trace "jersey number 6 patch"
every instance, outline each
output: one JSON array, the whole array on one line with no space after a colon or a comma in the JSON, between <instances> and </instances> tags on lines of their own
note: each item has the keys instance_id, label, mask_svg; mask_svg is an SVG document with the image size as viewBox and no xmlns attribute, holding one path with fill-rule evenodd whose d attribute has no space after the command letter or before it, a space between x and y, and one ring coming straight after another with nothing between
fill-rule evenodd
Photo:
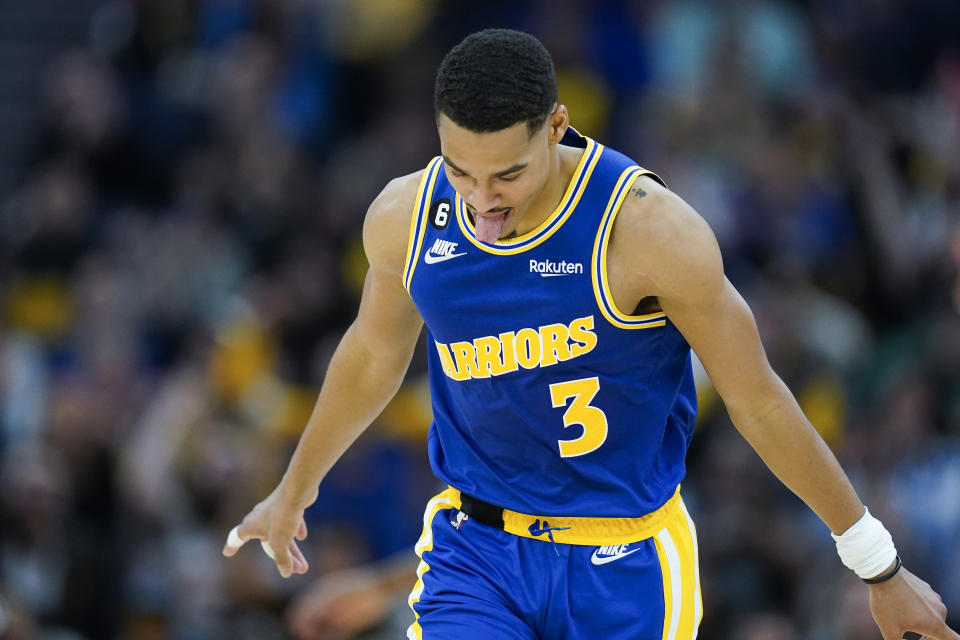
<instances>
[{"instance_id":1,"label":"jersey number 6 patch","mask_svg":"<svg viewBox=\"0 0 960 640\"><path fill-rule=\"evenodd\" d=\"M576 425L582 426L583 432L580 437L570 440L559 440L558 444L561 457L576 457L595 451L605 442L608 431L608 423L606 415L602 410L589 404L599 390L599 377L586 378L551 384L549 388L553 408L565 407L569 398L573 399L563 416L564 428Z\"/></svg>"}]
</instances>

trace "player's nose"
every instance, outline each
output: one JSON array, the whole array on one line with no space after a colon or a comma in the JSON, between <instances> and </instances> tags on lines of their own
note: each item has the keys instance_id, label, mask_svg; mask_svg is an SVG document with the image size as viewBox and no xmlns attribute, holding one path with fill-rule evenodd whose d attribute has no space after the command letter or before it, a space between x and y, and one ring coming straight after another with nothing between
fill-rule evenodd
<instances>
[{"instance_id":1,"label":"player's nose","mask_svg":"<svg viewBox=\"0 0 960 640\"><path fill-rule=\"evenodd\" d=\"M482 213L500 206L502 200L500 195L495 193L491 190L478 186L469 193L467 201L478 211Z\"/></svg>"}]
</instances>

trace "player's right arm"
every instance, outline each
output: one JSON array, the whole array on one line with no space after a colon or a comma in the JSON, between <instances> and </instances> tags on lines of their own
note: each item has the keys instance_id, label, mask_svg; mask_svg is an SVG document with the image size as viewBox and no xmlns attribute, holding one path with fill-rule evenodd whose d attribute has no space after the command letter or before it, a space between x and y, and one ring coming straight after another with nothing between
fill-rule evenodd
<instances>
[{"instance_id":1,"label":"player's right arm","mask_svg":"<svg viewBox=\"0 0 960 640\"><path fill-rule=\"evenodd\" d=\"M268 543L281 576L306 572L308 566L295 541L307 537L303 511L315 500L319 483L338 459L379 414L400 387L422 327L422 320L401 282L411 215L420 173L393 180L370 206L364 223L363 240L370 266L366 276L358 314L339 344L332 358L314 409L283 477L275 490L247 515L237 530L240 540L259 539ZM240 548L229 543L223 549L224 555L231 556Z\"/></svg>"}]
</instances>

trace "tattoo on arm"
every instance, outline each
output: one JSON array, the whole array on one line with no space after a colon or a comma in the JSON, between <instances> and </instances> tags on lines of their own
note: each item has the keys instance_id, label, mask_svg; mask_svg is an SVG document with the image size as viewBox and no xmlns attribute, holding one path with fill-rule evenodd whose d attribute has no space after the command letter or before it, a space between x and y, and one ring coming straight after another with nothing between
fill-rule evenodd
<instances>
[{"instance_id":1,"label":"tattoo on arm","mask_svg":"<svg viewBox=\"0 0 960 640\"><path fill-rule=\"evenodd\" d=\"M629 192L637 197L642 198L646 196L647 192L640 188L631 188Z\"/></svg>"}]
</instances>

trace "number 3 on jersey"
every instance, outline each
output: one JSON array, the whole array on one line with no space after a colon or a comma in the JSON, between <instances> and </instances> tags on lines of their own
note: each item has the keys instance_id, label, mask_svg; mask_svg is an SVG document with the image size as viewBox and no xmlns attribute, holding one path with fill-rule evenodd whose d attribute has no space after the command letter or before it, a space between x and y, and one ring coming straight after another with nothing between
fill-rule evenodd
<instances>
[{"instance_id":1,"label":"number 3 on jersey","mask_svg":"<svg viewBox=\"0 0 960 640\"><path fill-rule=\"evenodd\" d=\"M589 453L597 449L605 442L608 431L607 417L602 410L589 404L599 390L599 377L586 378L551 384L549 388L553 408L565 407L569 398L573 398L563 417L564 428L580 424L583 428L583 435L572 440L559 440L558 444L561 457L575 457Z\"/></svg>"}]
</instances>

